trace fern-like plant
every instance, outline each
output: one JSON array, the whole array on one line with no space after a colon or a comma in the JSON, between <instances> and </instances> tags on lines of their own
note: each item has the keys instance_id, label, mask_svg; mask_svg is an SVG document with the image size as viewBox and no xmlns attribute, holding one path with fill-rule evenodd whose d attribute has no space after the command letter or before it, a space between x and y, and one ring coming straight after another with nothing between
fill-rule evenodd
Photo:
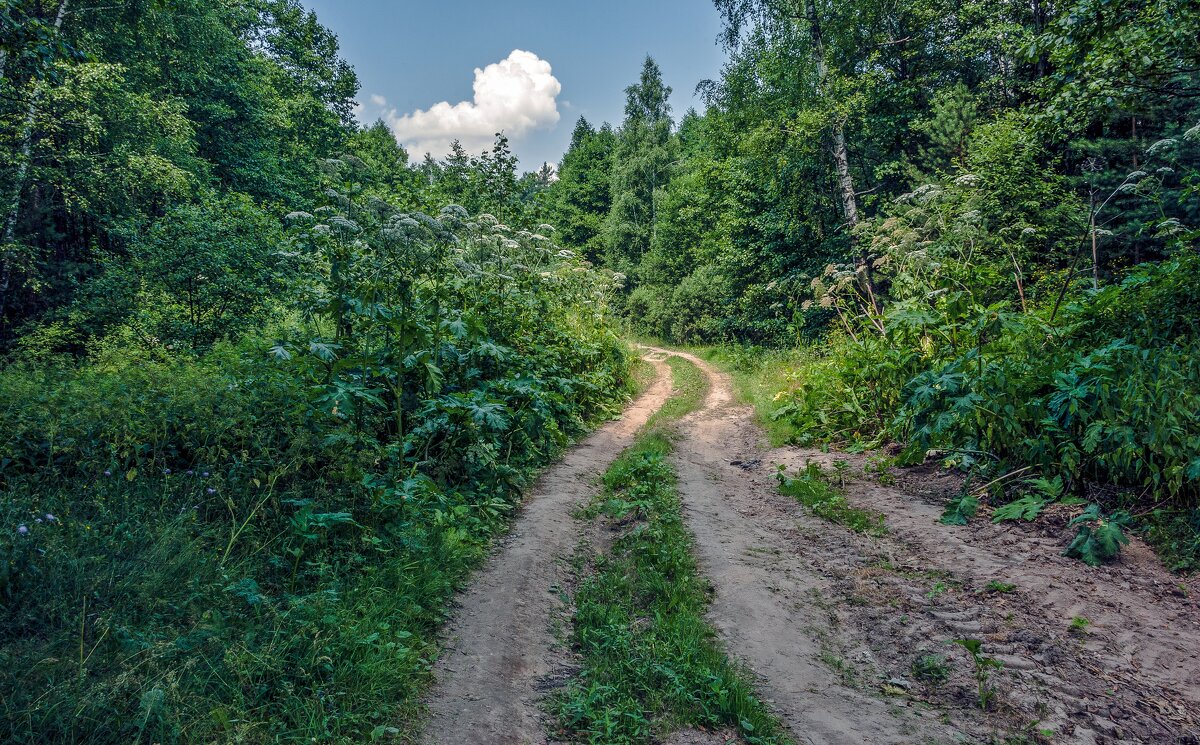
<instances>
[{"instance_id":1,"label":"fern-like plant","mask_svg":"<svg viewBox=\"0 0 1200 745\"><path fill-rule=\"evenodd\" d=\"M1080 560L1092 566L1097 566L1112 561L1119 555L1121 546L1129 542L1123 531L1123 527L1128 526L1132 519L1128 512L1120 511L1113 513L1106 518L1101 514L1099 505L1092 504L1081 514L1069 522L1069 527L1079 526L1076 535L1063 554Z\"/></svg>"}]
</instances>

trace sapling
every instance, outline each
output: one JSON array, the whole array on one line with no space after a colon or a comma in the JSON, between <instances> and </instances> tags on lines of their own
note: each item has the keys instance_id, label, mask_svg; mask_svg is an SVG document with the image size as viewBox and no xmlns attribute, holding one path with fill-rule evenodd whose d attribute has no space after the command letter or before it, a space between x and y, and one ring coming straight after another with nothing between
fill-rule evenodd
<instances>
[{"instance_id":1,"label":"sapling","mask_svg":"<svg viewBox=\"0 0 1200 745\"><path fill-rule=\"evenodd\" d=\"M991 657L984 655L982 649L983 642L978 639L967 638L954 640L955 644L961 646L970 654L974 667L974 675L977 685L977 700L981 710L987 710L991 701L995 694L995 689L988 683L992 672L1003 668L1003 663Z\"/></svg>"}]
</instances>

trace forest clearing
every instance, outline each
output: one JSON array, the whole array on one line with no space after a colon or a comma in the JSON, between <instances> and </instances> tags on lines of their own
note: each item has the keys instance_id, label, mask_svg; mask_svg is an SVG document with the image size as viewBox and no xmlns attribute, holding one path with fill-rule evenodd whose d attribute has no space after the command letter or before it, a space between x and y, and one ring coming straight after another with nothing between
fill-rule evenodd
<instances>
[{"instance_id":1,"label":"forest clearing","mask_svg":"<svg viewBox=\"0 0 1200 745\"><path fill-rule=\"evenodd\" d=\"M440 745L1200 744L1200 5L1192 0L620 0L610 3L389 3L382 0L0 0L0 742L21 745L381 743Z\"/></svg>"}]
</instances>

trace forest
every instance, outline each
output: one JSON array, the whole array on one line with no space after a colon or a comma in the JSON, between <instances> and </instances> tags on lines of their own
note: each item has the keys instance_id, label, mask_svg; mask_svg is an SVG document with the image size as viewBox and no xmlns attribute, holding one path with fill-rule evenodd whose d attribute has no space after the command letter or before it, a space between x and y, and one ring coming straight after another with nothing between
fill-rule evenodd
<instances>
[{"instance_id":1,"label":"forest","mask_svg":"<svg viewBox=\"0 0 1200 745\"><path fill-rule=\"evenodd\" d=\"M544 553L497 576L548 579L531 594L563 605L555 627L574 657L528 726L543 742L686 743L909 742L845 728L891 719L852 696L883 696L931 709L926 742L1190 742L1200 734L1200 693L1193 669L1200 528L1200 4L1183 0L715 0L727 60L717 80L696 81L705 109L677 112L653 55L630 81L620 122L577 121L562 162L524 173L503 130L485 152L407 153L385 121L358 121L359 82L334 33L298 0L0 0L0 741L18 743L533 742L469 727L469 706L439 715L444 661L472 643L455 610L531 527L553 465L603 436L613 457L571 474L597 493L563 510L562 554ZM813 585L848 620L809 655L846 696L787 691L753 657L772 658L748 614L724 611L717 536L723 528L695 523L706 480L696 463L725 468L749 498L786 500L788 526L813 519L808 551L860 552L837 566L880 567L925 605L918 611L839 583ZM1033 685L996 635L944 627L949 609L1004 615L1036 629L1038 607L1073 608L1050 638L1058 676L1120 708L1021 698ZM1044 538L1043 594L1001 575L950 576L971 552L1010 559L991 529ZM1121 582L1181 610L1121 625L1089 604ZM903 488L915 481L953 483L909 541ZM1141 633L1162 673L1128 672L1111 652ZM749 411L737 432L700 426L715 404ZM874 648L875 673L848 669L857 648ZM902 571L900 557L924 545L928 567ZM1061 577L1102 584L1071 601ZM931 623L917 636L897 629L912 617ZM921 636L945 636L948 647L920 648ZM463 730L422 735L424 721ZM1127 676L1103 686L1095 667ZM669 740L680 729L718 738ZM816 628L788 615L790 634Z\"/></svg>"}]
</instances>

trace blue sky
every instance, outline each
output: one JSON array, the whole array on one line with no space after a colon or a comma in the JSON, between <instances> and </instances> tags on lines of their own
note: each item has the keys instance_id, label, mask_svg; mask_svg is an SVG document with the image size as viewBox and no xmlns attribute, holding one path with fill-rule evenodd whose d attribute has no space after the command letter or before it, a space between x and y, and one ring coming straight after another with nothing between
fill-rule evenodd
<instances>
[{"instance_id":1,"label":"blue sky","mask_svg":"<svg viewBox=\"0 0 1200 745\"><path fill-rule=\"evenodd\" d=\"M368 122L383 116L418 160L428 148L440 157L451 133L460 137L471 151L480 150L497 127L508 132L523 169L533 170L544 160L557 163L566 147L576 120L582 114L596 125L606 120L618 125L623 114L624 88L637 80L645 54L652 54L662 67L666 82L674 88L672 102L677 120L689 107L703 108L693 89L700 80L717 77L726 56L716 43L721 24L711 0L513 0L507 2L472 0L404 1L392 0L303 0L340 39L343 57L356 67L362 86L360 119Z\"/></svg>"}]
</instances>

